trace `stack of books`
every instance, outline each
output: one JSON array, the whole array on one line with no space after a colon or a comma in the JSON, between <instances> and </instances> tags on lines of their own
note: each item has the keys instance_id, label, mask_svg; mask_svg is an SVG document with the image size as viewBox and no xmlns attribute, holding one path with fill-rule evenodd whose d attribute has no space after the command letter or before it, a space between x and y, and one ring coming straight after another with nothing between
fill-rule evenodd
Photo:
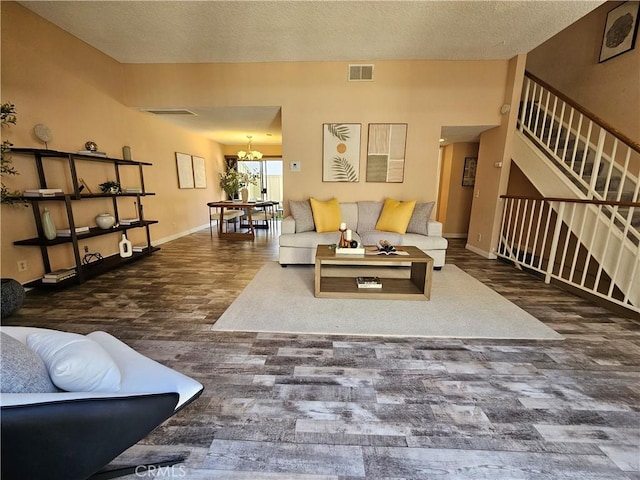
<instances>
[{"instance_id":1,"label":"stack of books","mask_svg":"<svg viewBox=\"0 0 640 480\"><path fill-rule=\"evenodd\" d=\"M139 187L127 187L123 189L123 193L142 193L142 189Z\"/></svg>"},{"instance_id":2,"label":"stack of books","mask_svg":"<svg viewBox=\"0 0 640 480\"><path fill-rule=\"evenodd\" d=\"M375 276L357 276L356 281L358 288L382 288L382 282L380 278Z\"/></svg>"},{"instance_id":3,"label":"stack of books","mask_svg":"<svg viewBox=\"0 0 640 480\"><path fill-rule=\"evenodd\" d=\"M124 219L120 219L119 222L120 225L123 226L131 225L139 222L140 221L139 218L126 218Z\"/></svg>"},{"instance_id":4,"label":"stack of books","mask_svg":"<svg viewBox=\"0 0 640 480\"><path fill-rule=\"evenodd\" d=\"M132 247L132 251L135 253L139 253L143 252L147 249L147 245L133 245Z\"/></svg>"},{"instance_id":5,"label":"stack of books","mask_svg":"<svg viewBox=\"0 0 640 480\"><path fill-rule=\"evenodd\" d=\"M87 150L81 150L77 152L77 154L102 157L107 157L107 156L106 152L95 151Z\"/></svg>"},{"instance_id":6,"label":"stack of books","mask_svg":"<svg viewBox=\"0 0 640 480\"><path fill-rule=\"evenodd\" d=\"M29 189L24 191L24 197L42 197L53 196L63 194L63 190L58 188L45 188L41 189Z\"/></svg>"},{"instance_id":7,"label":"stack of books","mask_svg":"<svg viewBox=\"0 0 640 480\"><path fill-rule=\"evenodd\" d=\"M73 267L68 269L62 269L53 271L49 273L46 273L42 279L42 283L58 283L63 281L76 275L76 271Z\"/></svg>"},{"instance_id":8,"label":"stack of books","mask_svg":"<svg viewBox=\"0 0 640 480\"><path fill-rule=\"evenodd\" d=\"M70 237L71 235L71 229L58 229L60 230L56 230L56 235L62 237ZM90 227L86 226L82 226L80 227L76 227L75 229L75 233L77 234L86 233L90 231Z\"/></svg>"}]
</instances>

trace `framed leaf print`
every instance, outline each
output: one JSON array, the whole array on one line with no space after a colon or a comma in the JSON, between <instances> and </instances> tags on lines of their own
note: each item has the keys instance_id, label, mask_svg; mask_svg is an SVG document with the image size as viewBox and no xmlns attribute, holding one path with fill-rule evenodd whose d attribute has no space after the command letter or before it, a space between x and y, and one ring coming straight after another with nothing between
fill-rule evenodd
<instances>
[{"instance_id":1,"label":"framed leaf print","mask_svg":"<svg viewBox=\"0 0 640 480\"><path fill-rule=\"evenodd\" d=\"M332 182L359 182L361 124L329 123L331 124L323 124L323 181Z\"/></svg>"},{"instance_id":2,"label":"framed leaf print","mask_svg":"<svg viewBox=\"0 0 640 480\"><path fill-rule=\"evenodd\" d=\"M404 174L407 128L407 124L369 124L368 148L367 155L366 182L402 183L404 180Z\"/></svg>"}]
</instances>

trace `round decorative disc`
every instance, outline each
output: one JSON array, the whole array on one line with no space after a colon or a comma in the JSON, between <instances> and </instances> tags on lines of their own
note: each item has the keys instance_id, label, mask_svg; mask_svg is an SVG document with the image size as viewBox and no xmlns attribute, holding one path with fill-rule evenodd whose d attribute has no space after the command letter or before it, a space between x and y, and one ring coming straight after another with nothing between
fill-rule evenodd
<instances>
[{"instance_id":1,"label":"round decorative disc","mask_svg":"<svg viewBox=\"0 0 640 480\"><path fill-rule=\"evenodd\" d=\"M93 152L97 151L98 147L96 143L92 141L89 141L85 143L85 149L89 151Z\"/></svg>"},{"instance_id":2,"label":"round decorative disc","mask_svg":"<svg viewBox=\"0 0 640 480\"><path fill-rule=\"evenodd\" d=\"M45 143L52 141L52 133L48 126L42 124L38 124L34 126L34 133L38 139Z\"/></svg>"}]
</instances>

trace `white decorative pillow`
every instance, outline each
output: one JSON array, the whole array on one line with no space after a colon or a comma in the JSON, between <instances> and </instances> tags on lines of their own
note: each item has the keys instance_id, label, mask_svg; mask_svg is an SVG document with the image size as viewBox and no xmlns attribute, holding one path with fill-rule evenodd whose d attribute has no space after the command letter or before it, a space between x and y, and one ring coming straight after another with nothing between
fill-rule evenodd
<instances>
[{"instance_id":1,"label":"white decorative pillow","mask_svg":"<svg viewBox=\"0 0 640 480\"><path fill-rule=\"evenodd\" d=\"M120 391L121 374L119 369L108 353L97 343L89 338L75 333L53 331L32 333L27 336L27 344L44 362L54 384L61 389L74 392L88 391L105 392L116 392Z\"/></svg>"}]
</instances>

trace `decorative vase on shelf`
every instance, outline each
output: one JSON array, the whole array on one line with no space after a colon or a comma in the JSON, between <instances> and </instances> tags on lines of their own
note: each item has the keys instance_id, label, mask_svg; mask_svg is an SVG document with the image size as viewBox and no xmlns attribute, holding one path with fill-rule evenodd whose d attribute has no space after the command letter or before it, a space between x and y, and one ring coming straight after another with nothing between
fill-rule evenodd
<instances>
[{"instance_id":1,"label":"decorative vase on shelf","mask_svg":"<svg viewBox=\"0 0 640 480\"><path fill-rule=\"evenodd\" d=\"M248 201L249 192L248 189L243 187L243 188L240 189L240 193L241 199L243 203L247 203Z\"/></svg>"},{"instance_id":2,"label":"decorative vase on shelf","mask_svg":"<svg viewBox=\"0 0 640 480\"><path fill-rule=\"evenodd\" d=\"M41 214L42 220L42 226L44 235L48 240L52 240L56 238L56 228L53 219L49 210L45 207Z\"/></svg>"},{"instance_id":3,"label":"decorative vase on shelf","mask_svg":"<svg viewBox=\"0 0 640 480\"><path fill-rule=\"evenodd\" d=\"M122 234L122 239L119 243L119 248L120 256L123 258L129 257L133 255L132 247L132 243L126 238L125 234Z\"/></svg>"},{"instance_id":4,"label":"decorative vase on shelf","mask_svg":"<svg viewBox=\"0 0 640 480\"><path fill-rule=\"evenodd\" d=\"M100 228L106 230L112 228L115 224L115 217L108 213L104 213L96 216L95 219L96 225Z\"/></svg>"}]
</instances>

